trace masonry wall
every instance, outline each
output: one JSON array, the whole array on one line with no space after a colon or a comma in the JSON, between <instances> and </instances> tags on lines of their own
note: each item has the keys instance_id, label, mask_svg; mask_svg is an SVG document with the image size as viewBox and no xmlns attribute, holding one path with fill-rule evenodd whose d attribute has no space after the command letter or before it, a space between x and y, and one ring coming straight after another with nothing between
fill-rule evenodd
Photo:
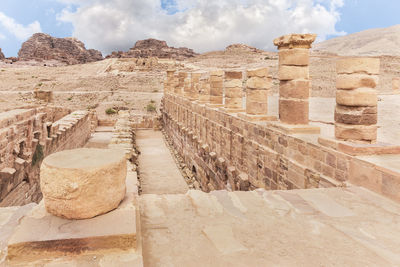
<instances>
[{"instance_id":1,"label":"masonry wall","mask_svg":"<svg viewBox=\"0 0 400 267\"><path fill-rule=\"evenodd\" d=\"M61 108L55 108L43 107L38 108L13 110L0 114L0 206L10 206L23 205L32 202L37 202L41 199L41 195L39 183L39 170L41 162L45 156L58 151L80 147L84 145L90 136L91 132L91 125L90 114L86 111L79 111L68 114L71 111Z\"/></svg>"},{"instance_id":2,"label":"masonry wall","mask_svg":"<svg viewBox=\"0 0 400 267\"><path fill-rule=\"evenodd\" d=\"M191 168L204 191L223 189L240 190L249 190L257 188L274 189L323 188L341 186L347 181L364 186L379 193L383 193L394 199L400 199L400 174L375 166L354 157L318 144L318 135L309 135L301 137L286 134L272 127L246 121L228 113L192 102L184 98L165 94L163 102L163 127L177 152L183 157L187 166ZM371 168L375 176L371 177Z\"/></svg>"}]
</instances>

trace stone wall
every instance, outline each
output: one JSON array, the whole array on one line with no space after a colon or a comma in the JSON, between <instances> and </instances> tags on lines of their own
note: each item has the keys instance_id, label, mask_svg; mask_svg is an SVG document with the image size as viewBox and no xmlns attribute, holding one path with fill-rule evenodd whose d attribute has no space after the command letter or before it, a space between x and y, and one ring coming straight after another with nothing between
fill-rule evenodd
<instances>
[{"instance_id":1,"label":"stone wall","mask_svg":"<svg viewBox=\"0 0 400 267\"><path fill-rule=\"evenodd\" d=\"M66 149L81 147L85 144L89 137L91 132L91 125L90 114L86 111L79 111L66 115L71 111L61 108L42 107L38 108L13 110L0 114L0 206L8 206L23 205L32 202L38 202L41 198L41 194L39 184L39 170L42 159L49 154Z\"/></svg>"},{"instance_id":2,"label":"stone wall","mask_svg":"<svg viewBox=\"0 0 400 267\"><path fill-rule=\"evenodd\" d=\"M226 113L222 110L208 107L178 96L166 94L163 101L163 127L178 154L184 159L186 165L191 168L203 191L223 189L240 190L249 190L258 188L287 190L301 188L320 188L344 186L347 181L355 184L364 186L379 193L383 193L389 197L399 200L399 187L400 174L366 162L357 158L322 145L318 143L318 134L301 135L301 137L286 134L269 124L260 124L244 120L233 114Z\"/></svg>"}]
</instances>

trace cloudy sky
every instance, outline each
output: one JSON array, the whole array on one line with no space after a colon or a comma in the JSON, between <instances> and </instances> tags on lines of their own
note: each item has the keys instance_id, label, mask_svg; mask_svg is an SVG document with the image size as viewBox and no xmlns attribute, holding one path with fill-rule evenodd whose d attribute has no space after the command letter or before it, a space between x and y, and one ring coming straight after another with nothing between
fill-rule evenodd
<instances>
[{"instance_id":1,"label":"cloudy sky","mask_svg":"<svg viewBox=\"0 0 400 267\"><path fill-rule=\"evenodd\" d=\"M0 46L7 57L16 56L22 42L29 38L34 32L43 32L58 37L74 36L85 43L87 48L99 49L104 55L116 50L128 50L137 40L152 38L166 40L169 45L177 47L184 46L194 49L198 52L222 49L233 43L245 43L261 49L274 50L272 40L281 35L294 32L301 33L310 32L319 34L318 41L371 28L385 27L400 24L400 1L389 0L246 0L1 0L0 9Z\"/></svg>"}]
</instances>

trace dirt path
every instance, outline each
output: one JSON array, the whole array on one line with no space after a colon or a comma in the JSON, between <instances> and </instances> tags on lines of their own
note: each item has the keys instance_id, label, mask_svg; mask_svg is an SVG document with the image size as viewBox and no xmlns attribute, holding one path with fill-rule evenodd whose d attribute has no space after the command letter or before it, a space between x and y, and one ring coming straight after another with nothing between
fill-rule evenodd
<instances>
[{"instance_id":1,"label":"dirt path","mask_svg":"<svg viewBox=\"0 0 400 267\"><path fill-rule=\"evenodd\" d=\"M139 168L142 190L142 194L175 194L187 192L188 187L184 179L174 161L170 152L164 142L161 131L145 130L140 130L136 132L136 143L141 153L139 157Z\"/></svg>"}]
</instances>

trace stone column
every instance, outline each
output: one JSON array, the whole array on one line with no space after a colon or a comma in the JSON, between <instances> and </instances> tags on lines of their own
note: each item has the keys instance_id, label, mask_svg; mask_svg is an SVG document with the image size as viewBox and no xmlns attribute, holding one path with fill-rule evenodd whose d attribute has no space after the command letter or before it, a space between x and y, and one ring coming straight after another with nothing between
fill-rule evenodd
<instances>
[{"instance_id":1,"label":"stone column","mask_svg":"<svg viewBox=\"0 0 400 267\"><path fill-rule=\"evenodd\" d=\"M223 103L223 86L224 72L220 70L216 70L218 71L212 71L210 74L210 104L217 106L222 107Z\"/></svg>"},{"instance_id":2,"label":"stone column","mask_svg":"<svg viewBox=\"0 0 400 267\"><path fill-rule=\"evenodd\" d=\"M173 83L174 76L175 74L175 70L167 70L167 76L165 81L164 82L164 93L168 93L170 94L174 92Z\"/></svg>"},{"instance_id":3,"label":"stone column","mask_svg":"<svg viewBox=\"0 0 400 267\"><path fill-rule=\"evenodd\" d=\"M348 58L337 61L337 86L336 99L335 122L335 137L340 140L350 141L360 143L375 143L377 138L377 92L375 89L379 80L380 59L376 58Z\"/></svg>"},{"instance_id":4,"label":"stone column","mask_svg":"<svg viewBox=\"0 0 400 267\"><path fill-rule=\"evenodd\" d=\"M281 122L290 125L307 125L309 121L309 92L310 88L309 69L309 49L316 38L316 34L293 34L283 36L274 40L274 44L279 48L279 78L280 82L279 93L279 117Z\"/></svg>"},{"instance_id":5,"label":"stone column","mask_svg":"<svg viewBox=\"0 0 400 267\"><path fill-rule=\"evenodd\" d=\"M189 73L186 78L184 80L183 94L185 98L190 98L191 92L191 79Z\"/></svg>"},{"instance_id":6,"label":"stone column","mask_svg":"<svg viewBox=\"0 0 400 267\"><path fill-rule=\"evenodd\" d=\"M398 77L394 78L392 80L392 90L395 92L399 92L400 90L400 78Z\"/></svg>"},{"instance_id":7,"label":"stone column","mask_svg":"<svg viewBox=\"0 0 400 267\"><path fill-rule=\"evenodd\" d=\"M243 99L242 93L243 89L242 72L240 71L225 71L225 78L224 82L225 92L225 101L224 106L226 111L231 112L238 112L242 111L243 107L242 99Z\"/></svg>"},{"instance_id":8,"label":"stone column","mask_svg":"<svg viewBox=\"0 0 400 267\"><path fill-rule=\"evenodd\" d=\"M199 96L199 82L202 74L200 73L191 73L191 92L190 99L193 101L198 100Z\"/></svg>"},{"instance_id":9,"label":"stone column","mask_svg":"<svg viewBox=\"0 0 400 267\"><path fill-rule=\"evenodd\" d=\"M208 103L210 100L210 86L209 77L207 77L204 75L200 78L199 83L199 103Z\"/></svg>"},{"instance_id":10,"label":"stone column","mask_svg":"<svg viewBox=\"0 0 400 267\"><path fill-rule=\"evenodd\" d=\"M178 84L175 90L175 93L178 95L183 96L184 94L184 87L185 79L187 78L188 74L189 73L183 72L179 72L178 77Z\"/></svg>"}]
</instances>

